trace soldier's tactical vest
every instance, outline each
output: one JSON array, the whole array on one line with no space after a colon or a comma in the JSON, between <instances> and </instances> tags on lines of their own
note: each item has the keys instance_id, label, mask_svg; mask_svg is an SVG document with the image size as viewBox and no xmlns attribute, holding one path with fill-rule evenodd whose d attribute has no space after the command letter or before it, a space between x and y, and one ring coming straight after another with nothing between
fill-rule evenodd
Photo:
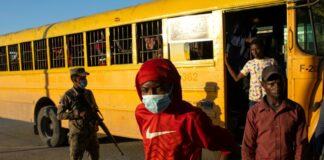
<instances>
[{"instance_id":1,"label":"soldier's tactical vest","mask_svg":"<svg viewBox=\"0 0 324 160\"><path fill-rule=\"evenodd\" d=\"M71 100L71 111L75 114L73 115L78 114L81 112L85 111L89 113L92 111L91 105L88 101L92 98L85 96L90 96L88 95L86 90L84 93L78 93L78 95L75 94L74 91L70 91L66 93L67 95ZM69 127L70 131L69 132L70 134L77 133L89 134L93 132L95 133L96 132L95 125L96 124L95 120L89 119L86 118L86 119L79 118L79 119L70 120L69 123Z\"/></svg>"}]
</instances>

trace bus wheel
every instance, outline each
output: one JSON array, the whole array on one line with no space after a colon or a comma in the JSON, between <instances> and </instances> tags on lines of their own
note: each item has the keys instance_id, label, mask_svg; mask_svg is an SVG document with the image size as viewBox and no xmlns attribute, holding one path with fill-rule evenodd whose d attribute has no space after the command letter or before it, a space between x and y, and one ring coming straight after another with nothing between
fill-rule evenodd
<instances>
[{"instance_id":1,"label":"bus wheel","mask_svg":"<svg viewBox=\"0 0 324 160\"><path fill-rule=\"evenodd\" d=\"M65 130L61 128L61 122L57 119L56 114L56 108L53 106L47 106L42 108L41 108L37 116L37 129L40 137L42 141L50 147L56 147L61 145L65 142L66 138L66 134Z\"/></svg>"}]
</instances>

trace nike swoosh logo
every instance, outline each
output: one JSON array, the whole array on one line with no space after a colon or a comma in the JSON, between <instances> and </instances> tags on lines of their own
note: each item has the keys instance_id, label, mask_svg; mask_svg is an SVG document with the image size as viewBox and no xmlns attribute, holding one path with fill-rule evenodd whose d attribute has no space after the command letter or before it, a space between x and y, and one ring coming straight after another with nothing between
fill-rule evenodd
<instances>
[{"instance_id":1,"label":"nike swoosh logo","mask_svg":"<svg viewBox=\"0 0 324 160\"><path fill-rule=\"evenodd\" d=\"M149 127L146 132L146 137L147 139L151 139L155 137L160 136L162 135L172 133L177 131L169 131L155 132L150 132L149 129Z\"/></svg>"}]
</instances>

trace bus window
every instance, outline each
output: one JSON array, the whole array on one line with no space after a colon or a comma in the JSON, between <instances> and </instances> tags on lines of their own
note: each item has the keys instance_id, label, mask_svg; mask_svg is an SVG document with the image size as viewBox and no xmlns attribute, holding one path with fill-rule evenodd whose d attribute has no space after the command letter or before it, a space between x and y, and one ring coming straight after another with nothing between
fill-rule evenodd
<instances>
[{"instance_id":1,"label":"bus window","mask_svg":"<svg viewBox=\"0 0 324 160\"><path fill-rule=\"evenodd\" d=\"M82 33L78 33L76 34L68 35L66 36L67 42L68 61L68 65L69 67L74 66L84 66L84 62L83 41L83 35Z\"/></svg>"},{"instance_id":2,"label":"bus window","mask_svg":"<svg viewBox=\"0 0 324 160\"><path fill-rule=\"evenodd\" d=\"M31 46L31 42L24 42L26 43L21 43L20 46L21 56L22 70L31 70L33 69L32 54Z\"/></svg>"},{"instance_id":3,"label":"bus window","mask_svg":"<svg viewBox=\"0 0 324 160\"><path fill-rule=\"evenodd\" d=\"M2 47L0 47L0 71L7 71L7 60L6 51L6 47L4 46Z\"/></svg>"},{"instance_id":4,"label":"bus window","mask_svg":"<svg viewBox=\"0 0 324 160\"><path fill-rule=\"evenodd\" d=\"M297 12L297 41L300 48L310 54L318 55L323 56L324 54L324 24L323 26L324 20L323 12L322 10L323 6L323 2L319 1L316 5L312 6L311 9L312 12L310 12L309 8L305 7L298 8L296 14ZM301 4L306 1L301 1L300 4ZM311 19L312 19L313 25L313 27L311 23Z\"/></svg>"},{"instance_id":5,"label":"bus window","mask_svg":"<svg viewBox=\"0 0 324 160\"><path fill-rule=\"evenodd\" d=\"M213 48L212 41L205 41L203 42L199 42L185 43L185 49L184 49L186 54L189 55L189 58L186 59L193 60L210 59L214 58L213 57ZM187 52L189 53L186 53Z\"/></svg>"},{"instance_id":6,"label":"bus window","mask_svg":"<svg viewBox=\"0 0 324 160\"><path fill-rule=\"evenodd\" d=\"M122 26L114 27L110 28L110 39L111 57L111 64L128 64L132 63L132 34L131 25L126 25Z\"/></svg>"},{"instance_id":7,"label":"bus window","mask_svg":"<svg viewBox=\"0 0 324 160\"><path fill-rule=\"evenodd\" d=\"M302 8L297 10L297 14L300 16L297 16L297 41L300 48L305 51L312 54L315 54L314 38L313 33L313 29L311 25L308 13L308 11L306 8Z\"/></svg>"},{"instance_id":8,"label":"bus window","mask_svg":"<svg viewBox=\"0 0 324 160\"><path fill-rule=\"evenodd\" d=\"M212 33L214 29L213 27L213 17L209 14L200 14L198 15L193 15L168 19L167 23L168 27L168 34L170 50L170 56L171 60L176 61L181 61L188 60L186 61L209 59L213 59L213 41L212 43L213 35Z\"/></svg>"},{"instance_id":9,"label":"bus window","mask_svg":"<svg viewBox=\"0 0 324 160\"><path fill-rule=\"evenodd\" d=\"M324 13L322 9L323 5L324 7L324 2L322 1L320 1L314 6L312 8L314 27L316 39L318 52L317 51L318 55L324 56Z\"/></svg>"},{"instance_id":10,"label":"bus window","mask_svg":"<svg viewBox=\"0 0 324 160\"><path fill-rule=\"evenodd\" d=\"M162 46L163 41L162 38L162 24L161 20L156 20L158 21L154 21L139 23L137 25L137 45L138 63L142 63L150 59L155 58L161 58L163 57Z\"/></svg>"},{"instance_id":11,"label":"bus window","mask_svg":"<svg viewBox=\"0 0 324 160\"><path fill-rule=\"evenodd\" d=\"M213 45L212 41L200 41L198 42L194 42L178 43L170 44L170 50L171 54L170 55L172 60L179 61L187 60L189 61L196 60L213 59Z\"/></svg>"},{"instance_id":12,"label":"bus window","mask_svg":"<svg viewBox=\"0 0 324 160\"><path fill-rule=\"evenodd\" d=\"M87 37L87 46L88 66L106 66L106 42L105 38L106 34L105 33L105 29L100 29L102 30L91 31L86 33Z\"/></svg>"},{"instance_id":13,"label":"bus window","mask_svg":"<svg viewBox=\"0 0 324 160\"><path fill-rule=\"evenodd\" d=\"M64 49L64 47L63 36L59 36L61 37L50 38L49 41L50 59L50 64L51 68L58 68L65 67Z\"/></svg>"},{"instance_id":14,"label":"bus window","mask_svg":"<svg viewBox=\"0 0 324 160\"><path fill-rule=\"evenodd\" d=\"M35 62L35 69L37 70L42 69L46 69L48 68L47 59L47 49L46 40L44 39L42 40L40 40L34 41L34 46Z\"/></svg>"},{"instance_id":15,"label":"bus window","mask_svg":"<svg viewBox=\"0 0 324 160\"><path fill-rule=\"evenodd\" d=\"M20 70L19 61L18 46L17 44L13 45L8 46L9 56L9 66L10 71L18 71Z\"/></svg>"}]
</instances>

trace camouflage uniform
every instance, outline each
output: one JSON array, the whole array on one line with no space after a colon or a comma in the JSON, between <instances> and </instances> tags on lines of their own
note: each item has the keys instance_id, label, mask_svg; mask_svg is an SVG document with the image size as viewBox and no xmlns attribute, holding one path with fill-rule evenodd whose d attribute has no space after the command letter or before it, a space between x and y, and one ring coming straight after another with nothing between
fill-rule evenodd
<instances>
[{"instance_id":1,"label":"camouflage uniform","mask_svg":"<svg viewBox=\"0 0 324 160\"><path fill-rule=\"evenodd\" d=\"M58 119L62 120L67 118L69 121L69 132L70 154L70 160L81 160L85 151L88 151L90 156L92 160L99 160L99 144L96 133L98 129L97 126L97 121L91 117L89 113L94 112L98 109L98 107L95 101L93 94L90 90L84 89L79 91L73 87L66 92L62 98L58 107ZM80 117L80 112L86 111L86 115L85 118Z\"/></svg>"}]
</instances>

